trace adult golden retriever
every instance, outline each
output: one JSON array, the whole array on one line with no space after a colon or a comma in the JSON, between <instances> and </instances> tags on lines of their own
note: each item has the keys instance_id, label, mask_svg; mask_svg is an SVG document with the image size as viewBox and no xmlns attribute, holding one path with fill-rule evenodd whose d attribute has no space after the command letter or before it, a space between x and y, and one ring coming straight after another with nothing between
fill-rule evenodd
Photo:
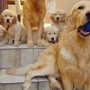
<instances>
[{"instance_id":1,"label":"adult golden retriever","mask_svg":"<svg viewBox=\"0 0 90 90\"><path fill-rule=\"evenodd\" d=\"M88 0L84 1L84 0L79 2L74 6L69 14L68 19L68 23L65 29L62 33L61 39L59 43L51 46L44 50L39 57L37 62L28 66L20 68L15 68L7 70L6 73L13 74L22 74L26 73L26 77L24 85L24 90L28 90L28 89L30 86L30 82L32 77L37 76L48 76L48 77L50 81L53 86L53 87L60 84L55 84L57 83L54 76L54 75L58 74L55 72L59 69L60 74L62 79L63 85L64 90L74 90L76 87L77 89L83 87L84 89L85 90L90 90L90 32L89 32L84 29L84 25L88 22L90 21L90 1ZM54 90L56 90L55 87Z\"/></svg>"},{"instance_id":2,"label":"adult golden retriever","mask_svg":"<svg viewBox=\"0 0 90 90\"><path fill-rule=\"evenodd\" d=\"M38 32L36 33L38 33L37 40L37 44L38 46L42 46L41 36L43 28L44 24L43 26L44 22L43 24L44 18L46 13L45 0L25 0L23 7L23 22L25 26L27 33L27 46L29 47L33 46L32 33L33 31L34 33L34 29L33 28L37 27Z\"/></svg>"},{"instance_id":3,"label":"adult golden retriever","mask_svg":"<svg viewBox=\"0 0 90 90\"><path fill-rule=\"evenodd\" d=\"M4 26L8 33L8 36L9 40L8 44L13 44L13 39L14 41L14 45L17 46L21 43L25 43L26 41L26 35L24 26L19 22L16 15L13 11L9 9L5 9L1 14L1 21L5 22L4 23Z\"/></svg>"}]
</instances>

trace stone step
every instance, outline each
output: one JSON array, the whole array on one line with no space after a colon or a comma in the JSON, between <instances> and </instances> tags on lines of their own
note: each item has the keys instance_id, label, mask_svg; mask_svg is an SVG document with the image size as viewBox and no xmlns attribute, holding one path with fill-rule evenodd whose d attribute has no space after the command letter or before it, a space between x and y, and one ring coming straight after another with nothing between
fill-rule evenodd
<instances>
[{"instance_id":1,"label":"stone step","mask_svg":"<svg viewBox=\"0 0 90 90\"><path fill-rule=\"evenodd\" d=\"M0 90L22 90L22 85L24 81L25 77L23 76L13 76L5 74L5 70L1 70L0 75ZM31 89L29 90L50 90L49 83L48 79L45 77L36 77L32 79Z\"/></svg>"},{"instance_id":2,"label":"stone step","mask_svg":"<svg viewBox=\"0 0 90 90\"><path fill-rule=\"evenodd\" d=\"M44 47L39 47L35 46L31 48L29 48L25 45L27 44L23 44L18 47L14 47L13 45L10 45L0 46L0 69L4 69L13 67L18 66L25 66L36 61L42 50L46 48Z\"/></svg>"}]
</instances>

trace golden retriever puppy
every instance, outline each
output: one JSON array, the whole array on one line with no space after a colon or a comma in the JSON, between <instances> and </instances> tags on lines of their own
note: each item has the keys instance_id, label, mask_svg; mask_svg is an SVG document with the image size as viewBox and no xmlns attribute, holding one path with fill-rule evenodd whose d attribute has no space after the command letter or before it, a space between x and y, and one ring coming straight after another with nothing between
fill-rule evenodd
<instances>
[{"instance_id":1,"label":"golden retriever puppy","mask_svg":"<svg viewBox=\"0 0 90 90\"><path fill-rule=\"evenodd\" d=\"M16 15L13 11L9 9L5 9L1 14L1 18L4 23L6 30L7 28L9 40L8 44L12 44L13 42L14 39L14 45L17 46L21 43L24 43L26 39L25 30L24 26L19 22Z\"/></svg>"},{"instance_id":2,"label":"golden retriever puppy","mask_svg":"<svg viewBox=\"0 0 90 90\"><path fill-rule=\"evenodd\" d=\"M7 31L5 29L1 24L0 27L0 45L4 45L8 43Z\"/></svg>"},{"instance_id":3,"label":"golden retriever puppy","mask_svg":"<svg viewBox=\"0 0 90 90\"><path fill-rule=\"evenodd\" d=\"M52 20L52 25L57 27L60 31L62 31L64 26L65 26L65 21L66 15L64 11L59 9L58 9L50 15L50 19Z\"/></svg>"},{"instance_id":4,"label":"golden retriever puppy","mask_svg":"<svg viewBox=\"0 0 90 90\"><path fill-rule=\"evenodd\" d=\"M49 46L58 42L59 34L59 29L58 29L54 26L50 26L46 27L43 34L45 35L43 36L42 37L42 42L43 46Z\"/></svg>"},{"instance_id":5,"label":"golden retriever puppy","mask_svg":"<svg viewBox=\"0 0 90 90\"><path fill-rule=\"evenodd\" d=\"M83 0L79 2L72 8L72 9L69 14L68 23L66 27L65 25L65 29L62 33L60 42L56 44L52 45L43 51L36 62L25 67L16 68L10 69L7 70L6 73L16 75L20 75L25 74L26 78L25 77L24 90L29 90L31 83L30 83L32 78L36 76L46 76L49 78L50 82L50 83L53 87L60 87L60 84L58 84L55 78L55 76L58 72L58 70L59 70L62 80L64 90L70 90L81 89L79 88L83 87L83 90L90 90L90 31L85 29L84 25L85 26L89 21L90 23L90 0ZM54 88L54 90L59 90L61 89L56 89Z\"/></svg>"},{"instance_id":6,"label":"golden retriever puppy","mask_svg":"<svg viewBox=\"0 0 90 90\"><path fill-rule=\"evenodd\" d=\"M34 32L34 29L33 28L37 27L38 32L36 33L38 33L37 38L37 44L38 46L42 46L41 35L43 30L44 22L43 23L46 12L45 0L25 0L23 7L23 22L26 29L27 35L27 46L29 47L33 46L33 42L32 37L33 37L32 32Z\"/></svg>"}]
</instances>

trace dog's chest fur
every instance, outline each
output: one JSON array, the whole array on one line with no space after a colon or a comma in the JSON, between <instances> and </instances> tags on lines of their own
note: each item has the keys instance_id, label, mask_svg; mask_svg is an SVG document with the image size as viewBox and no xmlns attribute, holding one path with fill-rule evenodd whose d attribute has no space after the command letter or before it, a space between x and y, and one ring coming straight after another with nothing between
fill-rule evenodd
<instances>
[{"instance_id":1,"label":"dog's chest fur","mask_svg":"<svg viewBox=\"0 0 90 90\"><path fill-rule=\"evenodd\" d=\"M62 57L65 62L66 63L67 63L65 67L64 66L64 71L69 74L68 75L72 74L71 75L71 77L74 83L79 85L83 85L84 82L88 79L88 75L90 75L89 72L90 74L90 58L89 60L90 56L90 48L83 48L85 49L81 48L82 49L78 48L79 49L81 50L77 51L77 54L73 53L69 51L63 47L60 52L60 53ZM82 82L77 81L79 80L82 80Z\"/></svg>"}]
</instances>

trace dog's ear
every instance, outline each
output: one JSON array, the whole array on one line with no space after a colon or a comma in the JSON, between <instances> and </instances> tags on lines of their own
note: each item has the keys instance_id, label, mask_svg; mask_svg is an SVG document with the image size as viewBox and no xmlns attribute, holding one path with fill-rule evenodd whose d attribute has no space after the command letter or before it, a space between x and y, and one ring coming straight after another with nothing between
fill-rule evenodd
<instances>
[{"instance_id":1,"label":"dog's ear","mask_svg":"<svg viewBox=\"0 0 90 90\"><path fill-rule=\"evenodd\" d=\"M0 18L0 22L4 22L4 17L2 13L1 12Z\"/></svg>"},{"instance_id":2,"label":"dog's ear","mask_svg":"<svg viewBox=\"0 0 90 90\"><path fill-rule=\"evenodd\" d=\"M12 23L16 23L17 21L17 16L15 14L13 17Z\"/></svg>"},{"instance_id":3,"label":"dog's ear","mask_svg":"<svg viewBox=\"0 0 90 90\"><path fill-rule=\"evenodd\" d=\"M50 18L53 22L54 20L54 16L53 12L50 16Z\"/></svg>"}]
</instances>

